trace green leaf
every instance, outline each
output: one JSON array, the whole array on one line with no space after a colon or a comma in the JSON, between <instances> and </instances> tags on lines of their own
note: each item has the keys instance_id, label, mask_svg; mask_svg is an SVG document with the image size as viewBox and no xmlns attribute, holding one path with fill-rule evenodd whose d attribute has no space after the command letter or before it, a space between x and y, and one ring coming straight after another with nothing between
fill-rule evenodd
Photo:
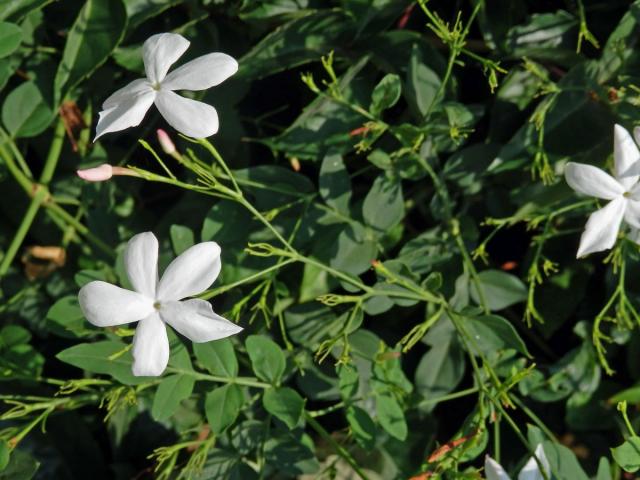
<instances>
[{"instance_id":1,"label":"green leaf","mask_svg":"<svg viewBox=\"0 0 640 480\"><path fill-rule=\"evenodd\" d=\"M204 343L194 343L193 347L196 358L213 375L231 378L236 377L238 373L238 364L233 344L230 339L226 338L218 340Z\"/></svg>"},{"instance_id":2,"label":"green leaf","mask_svg":"<svg viewBox=\"0 0 640 480\"><path fill-rule=\"evenodd\" d=\"M8 464L4 470L0 471L0 480L29 480L35 476L40 464L35 458L28 453L20 449L13 449L11 453Z\"/></svg>"},{"instance_id":3,"label":"green leaf","mask_svg":"<svg viewBox=\"0 0 640 480\"><path fill-rule=\"evenodd\" d=\"M349 36L349 31L354 30L354 26L343 13L333 10L320 10L293 20L278 28L266 36L243 57L239 61L240 68L238 75L242 77L257 78L266 76L311 61L317 61L319 57L329 51L336 46L343 45Z\"/></svg>"},{"instance_id":4,"label":"green leaf","mask_svg":"<svg viewBox=\"0 0 640 480\"><path fill-rule=\"evenodd\" d=\"M376 411L378 421L384 430L388 432L392 436L401 441L405 440L407 436L408 430L403 411L395 397L390 394L382 394L376 396Z\"/></svg>"},{"instance_id":5,"label":"green leaf","mask_svg":"<svg viewBox=\"0 0 640 480\"><path fill-rule=\"evenodd\" d=\"M181 225L174 225L176 224L170 226L170 235L174 251L176 255L183 253L187 249L195 244L194 234L192 230L188 227Z\"/></svg>"},{"instance_id":6,"label":"green leaf","mask_svg":"<svg viewBox=\"0 0 640 480\"><path fill-rule=\"evenodd\" d=\"M493 311L501 310L519 302L526 300L527 296L527 288L519 278L511 274L498 270L485 270L478 274L482 291L486 302L489 309ZM480 304L480 299L476 287L475 282L471 282L470 287L470 292L473 299L476 303Z\"/></svg>"},{"instance_id":7,"label":"green leaf","mask_svg":"<svg viewBox=\"0 0 640 480\"><path fill-rule=\"evenodd\" d=\"M424 117L434 101L441 82L440 78L437 73L424 63L422 56L421 50L417 44L413 44L411 51L411 55L407 72L405 95L409 104L416 113L419 118Z\"/></svg>"},{"instance_id":8,"label":"green leaf","mask_svg":"<svg viewBox=\"0 0 640 480\"><path fill-rule=\"evenodd\" d=\"M375 444L376 430L375 424L367 412L358 406L352 405L347 408L346 417L352 432L359 445L366 450L372 450Z\"/></svg>"},{"instance_id":9,"label":"green leaf","mask_svg":"<svg viewBox=\"0 0 640 480\"><path fill-rule=\"evenodd\" d=\"M427 411L432 410L438 403L429 401L437 398L452 392L463 378L465 370L465 354L453 335L448 341L435 344L419 361L415 374L415 385L417 390L427 402Z\"/></svg>"},{"instance_id":10,"label":"green leaf","mask_svg":"<svg viewBox=\"0 0 640 480\"><path fill-rule=\"evenodd\" d=\"M251 335L246 340L245 344L254 371L258 377L273 384L279 383L285 370L286 362L284 354L281 348L274 342L266 337L258 335Z\"/></svg>"},{"instance_id":11,"label":"green leaf","mask_svg":"<svg viewBox=\"0 0 640 480\"><path fill-rule=\"evenodd\" d=\"M61 328L62 332L68 332L75 336L81 335L90 331L88 327L90 325L86 321L78 303L77 295L70 295L60 299L51 307L47 313L47 320L49 320Z\"/></svg>"},{"instance_id":12,"label":"green leaf","mask_svg":"<svg viewBox=\"0 0 640 480\"><path fill-rule=\"evenodd\" d=\"M369 110L372 115L377 116L381 114L385 110L394 106L399 100L401 93L401 84L399 76L395 74L386 74L383 78L376 86L373 91L371 103Z\"/></svg>"},{"instance_id":13,"label":"green leaf","mask_svg":"<svg viewBox=\"0 0 640 480\"><path fill-rule=\"evenodd\" d=\"M179 407L182 400L189 398L193 390L195 383L194 377L186 375L169 375L161 381L155 394L151 411L151 415L155 420L162 421L171 417Z\"/></svg>"},{"instance_id":14,"label":"green leaf","mask_svg":"<svg viewBox=\"0 0 640 480\"><path fill-rule=\"evenodd\" d=\"M18 49L22 41L22 30L19 26L12 23L0 21L0 58L8 56Z\"/></svg>"},{"instance_id":15,"label":"green leaf","mask_svg":"<svg viewBox=\"0 0 640 480\"><path fill-rule=\"evenodd\" d=\"M304 399L293 389L286 387L269 388L264 392L263 401L263 405L266 410L287 425L289 429L294 429L302 417L304 409Z\"/></svg>"},{"instance_id":16,"label":"green leaf","mask_svg":"<svg viewBox=\"0 0 640 480\"><path fill-rule=\"evenodd\" d=\"M349 217L349 205L351 198L351 181L344 164L342 156L334 153L326 155L323 159L320 170L319 183L319 190L322 197L326 203L345 216Z\"/></svg>"},{"instance_id":17,"label":"green leaf","mask_svg":"<svg viewBox=\"0 0 640 480\"><path fill-rule=\"evenodd\" d=\"M513 349L529 357L530 355L525 344L511 323L504 318L496 315L485 315L477 317L461 317L464 325L473 341L470 346L475 352L476 346L480 351L486 355L491 355L497 352L507 349Z\"/></svg>"},{"instance_id":18,"label":"green leaf","mask_svg":"<svg viewBox=\"0 0 640 480\"><path fill-rule=\"evenodd\" d=\"M338 369L339 385L341 396L345 402L355 397L358 391L359 381L359 377L357 369L350 365L340 365Z\"/></svg>"},{"instance_id":19,"label":"green leaf","mask_svg":"<svg viewBox=\"0 0 640 480\"><path fill-rule=\"evenodd\" d=\"M11 449L9 445L6 441L2 440L0 442L0 472L6 468L9 463L10 459Z\"/></svg>"},{"instance_id":20,"label":"green leaf","mask_svg":"<svg viewBox=\"0 0 640 480\"><path fill-rule=\"evenodd\" d=\"M127 346L120 342L107 340L93 343L87 343L79 344L59 352L56 356L59 360L90 372L102 374L109 374L117 380L124 384L131 385L142 383L147 380L146 377L134 377L131 371L132 359L130 350L127 350Z\"/></svg>"},{"instance_id":21,"label":"green leaf","mask_svg":"<svg viewBox=\"0 0 640 480\"><path fill-rule=\"evenodd\" d=\"M610 404L615 405L619 402L625 401L631 404L640 404L640 386L635 386L626 389L617 393L607 400Z\"/></svg>"},{"instance_id":22,"label":"green leaf","mask_svg":"<svg viewBox=\"0 0 640 480\"><path fill-rule=\"evenodd\" d=\"M335 251L334 255L330 260L330 266L353 275L357 275L371 268L371 262L376 259L377 251L377 245L374 239L370 238L372 233L367 234L364 228L356 224L349 224L338 234L337 239L331 246Z\"/></svg>"},{"instance_id":23,"label":"green leaf","mask_svg":"<svg viewBox=\"0 0 640 480\"><path fill-rule=\"evenodd\" d=\"M384 232L401 222L404 216L404 203L402 189L400 182L389 180L386 175L379 175L374 182L363 203L363 216L366 223L371 226Z\"/></svg>"},{"instance_id":24,"label":"green leaf","mask_svg":"<svg viewBox=\"0 0 640 480\"><path fill-rule=\"evenodd\" d=\"M17 23L29 13L37 9L40 9L47 4L52 2L55 0L12 0L0 3L0 20L4 20L9 19Z\"/></svg>"},{"instance_id":25,"label":"green leaf","mask_svg":"<svg viewBox=\"0 0 640 480\"><path fill-rule=\"evenodd\" d=\"M46 102L39 88L34 82L28 81L20 85L9 93L2 107L2 121L11 136L16 138L21 137L31 137L37 135L47 128L53 119L53 113L50 107Z\"/></svg>"},{"instance_id":26,"label":"green leaf","mask_svg":"<svg viewBox=\"0 0 640 480\"><path fill-rule=\"evenodd\" d=\"M232 384L228 384L215 389L207 393L205 403L205 411L210 427L215 434L221 434L235 422L244 403L244 398L242 390L238 385Z\"/></svg>"},{"instance_id":27,"label":"green leaf","mask_svg":"<svg viewBox=\"0 0 640 480\"><path fill-rule=\"evenodd\" d=\"M68 34L63 54L54 81L55 103L58 104L74 86L105 62L120 42L124 34L127 20L126 10L121 0L115 0L107 2L100 0L87 0L78 15L74 24Z\"/></svg>"},{"instance_id":28,"label":"green leaf","mask_svg":"<svg viewBox=\"0 0 640 480\"><path fill-rule=\"evenodd\" d=\"M640 468L640 437L631 436L621 445L611 449L612 455L617 464L624 470L631 473L638 471Z\"/></svg>"}]
</instances>

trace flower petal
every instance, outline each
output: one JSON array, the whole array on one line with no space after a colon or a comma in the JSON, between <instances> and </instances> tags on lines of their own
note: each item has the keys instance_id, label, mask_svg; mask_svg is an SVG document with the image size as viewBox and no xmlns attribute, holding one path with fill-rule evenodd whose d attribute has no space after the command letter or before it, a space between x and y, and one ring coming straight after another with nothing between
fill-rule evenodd
<instances>
[{"instance_id":1,"label":"flower petal","mask_svg":"<svg viewBox=\"0 0 640 480\"><path fill-rule=\"evenodd\" d=\"M136 235L129 240L124 255L125 268L129 279L135 290L151 298L155 298L158 275L157 269L158 259L158 241L154 234L150 232L145 232Z\"/></svg>"},{"instance_id":2,"label":"flower petal","mask_svg":"<svg viewBox=\"0 0 640 480\"><path fill-rule=\"evenodd\" d=\"M172 301L199 294L208 288L215 280L220 272L221 266L220 254L221 250L216 242L203 242L190 247L170 263L164 272L157 289L156 298L162 301Z\"/></svg>"},{"instance_id":3,"label":"flower petal","mask_svg":"<svg viewBox=\"0 0 640 480\"><path fill-rule=\"evenodd\" d=\"M484 471L486 480L510 480L509 476L501 465L488 455L485 456Z\"/></svg>"},{"instance_id":4,"label":"flower petal","mask_svg":"<svg viewBox=\"0 0 640 480\"><path fill-rule=\"evenodd\" d=\"M618 232L626 207L627 201L624 197L620 197L611 201L604 207L591 214L588 220L581 238L577 256L579 258L591 253L609 249L615 244Z\"/></svg>"},{"instance_id":5,"label":"flower petal","mask_svg":"<svg viewBox=\"0 0 640 480\"><path fill-rule=\"evenodd\" d=\"M564 172L566 180L571 188L580 193L593 197L611 200L623 194L625 190L621 184L603 170L591 165L570 162L566 164Z\"/></svg>"},{"instance_id":6,"label":"flower petal","mask_svg":"<svg viewBox=\"0 0 640 480\"><path fill-rule=\"evenodd\" d=\"M177 61L180 56L188 49L190 42L179 34L171 33L164 33L151 36L143 43L143 60L147 77L152 84L158 84L163 81L171 65Z\"/></svg>"},{"instance_id":7,"label":"flower petal","mask_svg":"<svg viewBox=\"0 0 640 480\"><path fill-rule=\"evenodd\" d=\"M156 96L156 92L152 90L145 90L135 95L123 98L121 103L100 112L98 122L96 126L96 135L94 142L104 134L122 130L139 125L146 113L153 103Z\"/></svg>"},{"instance_id":8,"label":"flower petal","mask_svg":"<svg viewBox=\"0 0 640 480\"><path fill-rule=\"evenodd\" d=\"M119 325L134 322L144 318L154 311L152 299L139 293L124 289L102 281L92 281L81 288L78 295L79 303L84 315L90 323L96 326L103 327Z\"/></svg>"},{"instance_id":9,"label":"flower petal","mask_svg":"<svg viewBox=\"0 0 640 480\"><path fill-rule=\"evenodd\" d=\"M540 468L534 457L531 457L527 462L518 475L518 480L544 480L545 477L541 474ZM538 444L534 453L535 457L537 457L542 466L547 478L551 478L550 466L545 454L542 444Z\"/></svg>"},{"instance_id":10,"label":"flower petal","mask_svg":"<svg viewBox=\"0 0 640 480\"><path fill-rule=\"evenodd\" d=\"M139 322L134 336L132 352L133 358L132 373L136 376L158 376L163 373L168 363L170 348L165 325L156 311Z\"/></svg>"},{"instance_id":11,"label":"flower petal","mask_svg":"<svg viewBox=\"0 0 640 480\"><path fill-rule=\"evenodd\" d=\"M217 113L214 107L201 102L185 98L169 90L160 90L156 96L155 103L161 114L170 125L183 134L195 138L204 138L215 134L218 130L219 123Z\"/></svg>"},{"instance_id":12,"label":"flower petal","mask_svg":"<svg viewBox=\"0 0 640 480\"><path fill-rule=\"evenodd\" d=\"M116 107L126 101L130 101L136 97L144 93L154 91L147 79L138 79L131 82L118 90L111 95L103 102L102 107L103 110L107 110Z\"/></svg>"},{"instance_id":13,"label":"flower petal","mask_svg":"<svg viewBox=\"0 0 640 480\"><path fill-rule=\"evenodd\" d=\"M634 228L640 229L640 201L635 201L627 198L626 209L625 207L624 218L625 222Z\"/></svg>"},{"instance_id":14,"label":"flower petal","mask_svg":"<svg viewBox=\"0 0 640 480\"><path fill-rule=\"evenodd\" d=\"M166 76L162 83L162 88L170 90L202 90L210 88L221 83L232 75L236 73L238 69L238 64L236 60L230 56L223 53L216 52L201 56L189 62L174 70Z\"/></svg>"},{"instance_id":15,"label":"flower petal","mask_svg":"<svg viewBox=\"0 0 640 480\"><path fill-rule=\"evenodd\" d=\"M625 190L628 190L637 183L640 176L640 152L635 142L627 130L620 125L615 125L614 130L614 167L616 179L624 186Z\"/></svg>"},{"instance_id":16,"label":"flower petal","mask_svg":"<svg viewBox=\"0 0 640 480\"><path fill-rule=\"evenodd\" d=\"M243 328L214 313L210 303L200 299L192 299L180 302L174 301L163 303L160 309L161 318L168 324L181 334L193 342L200 343L224 338L239 333Z\"/></svg>"}]
</instances>

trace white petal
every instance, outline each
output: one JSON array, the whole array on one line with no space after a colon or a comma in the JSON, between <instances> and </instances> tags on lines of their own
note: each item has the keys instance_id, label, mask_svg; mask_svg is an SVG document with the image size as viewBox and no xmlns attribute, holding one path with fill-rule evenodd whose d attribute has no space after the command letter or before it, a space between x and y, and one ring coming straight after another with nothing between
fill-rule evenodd
<instances>
[{"instance_id":1,"label":"white petal","mask_svg":"<svg viewBox=\"0 0 640 480\"><path fill-rule=\"evenodd\" d=\"M180 300L186 297L197 295L207 289L215 280L220 272L221 266L220 254L221 250L216 242L203 242L190 247L170 263L164 272L158 285L156 298L162 301Z\"/></svg>"},{"instance_id":2,"label":"white petal","mask_svg":"<svg viewBox=\"0 0 640 480\"><path fill-rule=\"evenodd\" d=\"M624 197L620 197L611 201L604 207L591 214L588 220L581 238L577 256L579 258L591 253L609 249L615 244L618 232L624 213L627 201Z\"/></svg>"},{"instance_id":3,"label":"white petal","mask_svg":"<svg viewBox=\"0 0 640 480\"><path fill-rule=\"evenodd\" d=\"M614 168L616 178L627 190L637 183L640 176L640 152L636 144L627 130L623 127L619 125L615 125L614 130Z\"/></svg>"},{"instance_id":4,"label":"white petal","mask_svg":"<svg viewBox=\"0 0 640 480\"><path fill-rule=\"evenodd\" d=\"M221 83L232 75L236 73L238 69L238 62L230 56L223 53L212 53L197 58L185 64L168 74L162 83L162 88L170 90L202 90L210 88Z\"/></svg>"},{"instance_id":5,"label":"white petal","mask_svg":"<svg viewBox=\"0 0 640 480\"><path fill-rule=\"evenodd\" d=\"M591 165L570 162L566 164L564 172L566 180L571 188L580 193L593 197L611 200L623 194L625 190L621 184L603 170Z\"/></svg>"},{"instance_id":6,"label":"white petal","mask_svg":"<svg viewBox=\"0 0 640 480\"><path fill-rule=\"evenodd\" d=\"M640 229L640 201L636 201L628 199L627 202L624 215L624 219L626 223L637 229Z\"/></svg>"},{"instance_id":7,"label":"white petal","mask_svg":"<svg viewBox=\"0 0 640 480\"><path fill-rule=\"evenodd\" d=\"M171 91L165 90L160 90L155 100L155 104L162 115L169 124L184 135L196 138L204 138L215 134L218 130L219 125L217 112L214 107L201 102L185 98Z\"/></svg>"},{"instance_id":8,"label":"white petal","mask_svg":"<svg viewBox=\"0 0 640 480\"><path fill-rule=\"evenodd\" d=\"M81 288L78 295L79 303L84 315L91 324L102 327L119 325L137 321L144 318L154 311L152 299L139 293L124 289L102 281L92 281Z\"/></svg>"},{"instance_id":9,"label":"white petal","mask_svg":"<svg viewBox=\"0 0 640 480\"><path fill-rule=\"evenodd\" d=\"M531 457L520 472L518 476L518 480L544 480L544 477L540 471L540 468L534 457ZM542 444L538 444L534 453L542 465L547 478L551 478L550 470L550 466L543 449Z\"/></svg>"},{"instance_id":10,"label":"white petal","mask_svg":"<svg viewBox=\"0 0 640 480\"><path fill-rule=\"evenodd\" d=\"M150 232L145 232L136 235L129 240L124 255L125 268L129 279L135 290L151 298L155 298L156 288L158 280L157 264L158 262L158 241L154 234Z\"/></svg>"},{"instance_id":11,"label":"white petal","mask_svg":"<svg viewBox=\"0 0 640 480\"><path fill-rule=\"evenodd\" d=\"M171 65L177 61L180 56L188 49L190 42L179 34L172 33L154 34L143 43L143 59L147 77L152 84L158 84L163 81Z\"/></svg>"},{"instance_id":12,"label":"white petal","mask_svg":"<svg viewBox=\"0 0 640 480\"><path fill-rule=\"evenodd\" d=\"M200 299L192 299L180 302L175 301L162 303L160 310L161 318L178 332L192 341L198 343L221 339L239 333L243 328L214 313L210 303Z\"/></svg>"},{"instance_id":13,"label":"white petal","mask_svg":"<svg viewBox=\"0 0 640 480\"><path fill-rule=\"evenodd\" d=\"M163 373L168 363L170 348L165 325L156 311L139 322L134 336L132 353L134 361L133 360L132 371L135 376L158 376Z\"/></svg>"},{"instance_id":14,"label":"white petal","mask_svg":"<svg viewBox=\"0 0 640 480\"><path fill-rule=\"evenodd\" d=\"M153 103L156 96L156 92L152 90L146 90L133 96L126 97L117 105L99 112L99 119L96 128L96 135L94 142L104 134L122 130L139 125L146 113Z\"/></svg>"},{"instance_id":15,"label":"white petal","mask_svg":"<svg viewBox=\"0 0 640 480\"><path fill-rule=\"evenodd\" d=\"M153 90L147 79L136 79L115 92L104 101L102 105L102 110L107 110L115 107L125 101L130 101L142 94Z\"/></svg>"},{"instance_id":16,"label":"white petal","mask_svg":"<svg viewBox=\"0 0 640 480\"><path fill-rule=\"evenodd\" d=\"M486 480L510 480L510 478L502 466L491 457L487 455L485 458L484 471Z\"/></svg>"}]
</instances>

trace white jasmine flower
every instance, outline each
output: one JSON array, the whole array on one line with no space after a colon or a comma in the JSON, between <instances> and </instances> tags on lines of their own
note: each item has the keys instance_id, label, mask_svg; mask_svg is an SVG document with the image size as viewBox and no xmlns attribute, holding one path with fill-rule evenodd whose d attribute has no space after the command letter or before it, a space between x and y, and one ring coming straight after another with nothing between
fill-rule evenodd
<instances>
[{"instance_id":1,"label":"white jasmine flower","mask_svg":"<svg viewBox=\"0 0 640 480\"><path fill-rule=\"evenodd\" d=\"M487 480L511 480L509 476L505 471L503 467L488 455L485 458L485 476ZM531 457L527 462L518 475L518 480L545 480L541 472L535 458ZM550 466L545 454L542 444L538 444L534 453L542 465L547 478L551 479Z\"/></svg>"},{"instance_id":2,"label":"white jasmine flower","mask_svg":"<svg viewBox=\"0 0 640 480\"><path fill-rule=\"evenodd\" d=\"M240 332L242 328L214 313L210 303L201 299L179 300L202 293L215 281L221 269L220 248L215 242L203 242L190 247L170 263L159 281L157 272L158 242L153 233L145 232L135 236L129 241L124 254L125 268L134 291L127 290L102 281L92 281L81 288L78 296L81 309L89 322L100 327L109 327L139 321L133 340L133 374L137 376L158 376L165 370L169 357L169 345L165 323L193 342L201 343L224 338Z\"/></svg>"},{"instance_id":3,"label":"white jasmine flower","mask_svg":"<svg viewBox=\"0 0 640 480\"><path fill-rule=\"evenodd\" d=\"M149 108L154 104L168 123L177 130L185 135L197 138L203 138L217 133L219 124L217 112L214 107L204 103L179 96L174 90L189 90L194 91L208 89L223 82L237 71L238 65L235 59L223 53L211 53L197 58L168 73L169 67L179 59L191 43L180 35L172 33L155 34L143 43L143 59L147 78L135 80L114 93L103 103L98 122L94 141L104 134L139 125Z\"/></svg>"},{"instance_id":4,"label":"white jasmine flower","mask_svg":"<svg viewBox=\"0 0 640 480\"><path fill-rule=\"evenodd\" d=\"M594 166L570 162L565 167L565 178L570 187L578 192L592 197L609 200L608 204L590 215L580 241L577 257L582 257L590 253L610 249L615 243L620 226L623 219L633 228L640 228L640 185L638 181L640 177L640 151L628 131L620 125L614 125L614 177ZM636 139L640 133L636 128Z\"/></svg>"}]
</instances>

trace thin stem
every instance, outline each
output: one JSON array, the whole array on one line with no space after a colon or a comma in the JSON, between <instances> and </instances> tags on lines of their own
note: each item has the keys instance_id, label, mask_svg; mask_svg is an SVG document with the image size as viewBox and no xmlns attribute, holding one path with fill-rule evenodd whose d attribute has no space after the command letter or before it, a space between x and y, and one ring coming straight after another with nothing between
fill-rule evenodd
<instances>
[{"instance_id":1,"label":"thin stem","mask_svg":"<svg viewBox=\"0 0 640 480\"><path fill-rule=\"evenodd\" d=\"M205 292L198 297L207 300L244 284L252 282L259 279L265 275L274 271L277 271L285 266L295 262L296 260L292 258L282 261L266 269L237 281Z\"/></svg>"},{"instance_id":2,"label":"thin stem","mask_svg":"<svg viewBox=\"0 0 640 480\"><path fill-rule=\"evenodd\" d=\"M224 377L211 375L193 371L168 366L166 370L168 372L176 373L193 377L196 379L210 381L220 383L234 384L258 388L267 389L273 386L269 384L258 380L252 377Z\"/></svg>"},{"instance_id":3,"label":"thin stem","mask_svg":"<svg viewBox=\"0 0 640 480\"><path fill-rule=\"evenodd\" d=\"M343 459L348 462L355 472L359 475L362 480L368 480L367 475L362 470L350 453L346 449L336 442L332 436L324 428L320 423L315 420L312 416L305 412L305 418L307 422L326 442L330 444Z\"/></svg>"},{"instance_id":4,"label":"thin stem","mask_svg":"<svg viewBox=\"0 0 640 480\"><path fill-rule=\"evenodd\" d=\"M25 238L29 230L42 203L48 195L48 192L46 188L40 188L32 199L26 212L0 264L0 277L4 276L7 272L10 266Z\"/></svg>"}]
</instances>

